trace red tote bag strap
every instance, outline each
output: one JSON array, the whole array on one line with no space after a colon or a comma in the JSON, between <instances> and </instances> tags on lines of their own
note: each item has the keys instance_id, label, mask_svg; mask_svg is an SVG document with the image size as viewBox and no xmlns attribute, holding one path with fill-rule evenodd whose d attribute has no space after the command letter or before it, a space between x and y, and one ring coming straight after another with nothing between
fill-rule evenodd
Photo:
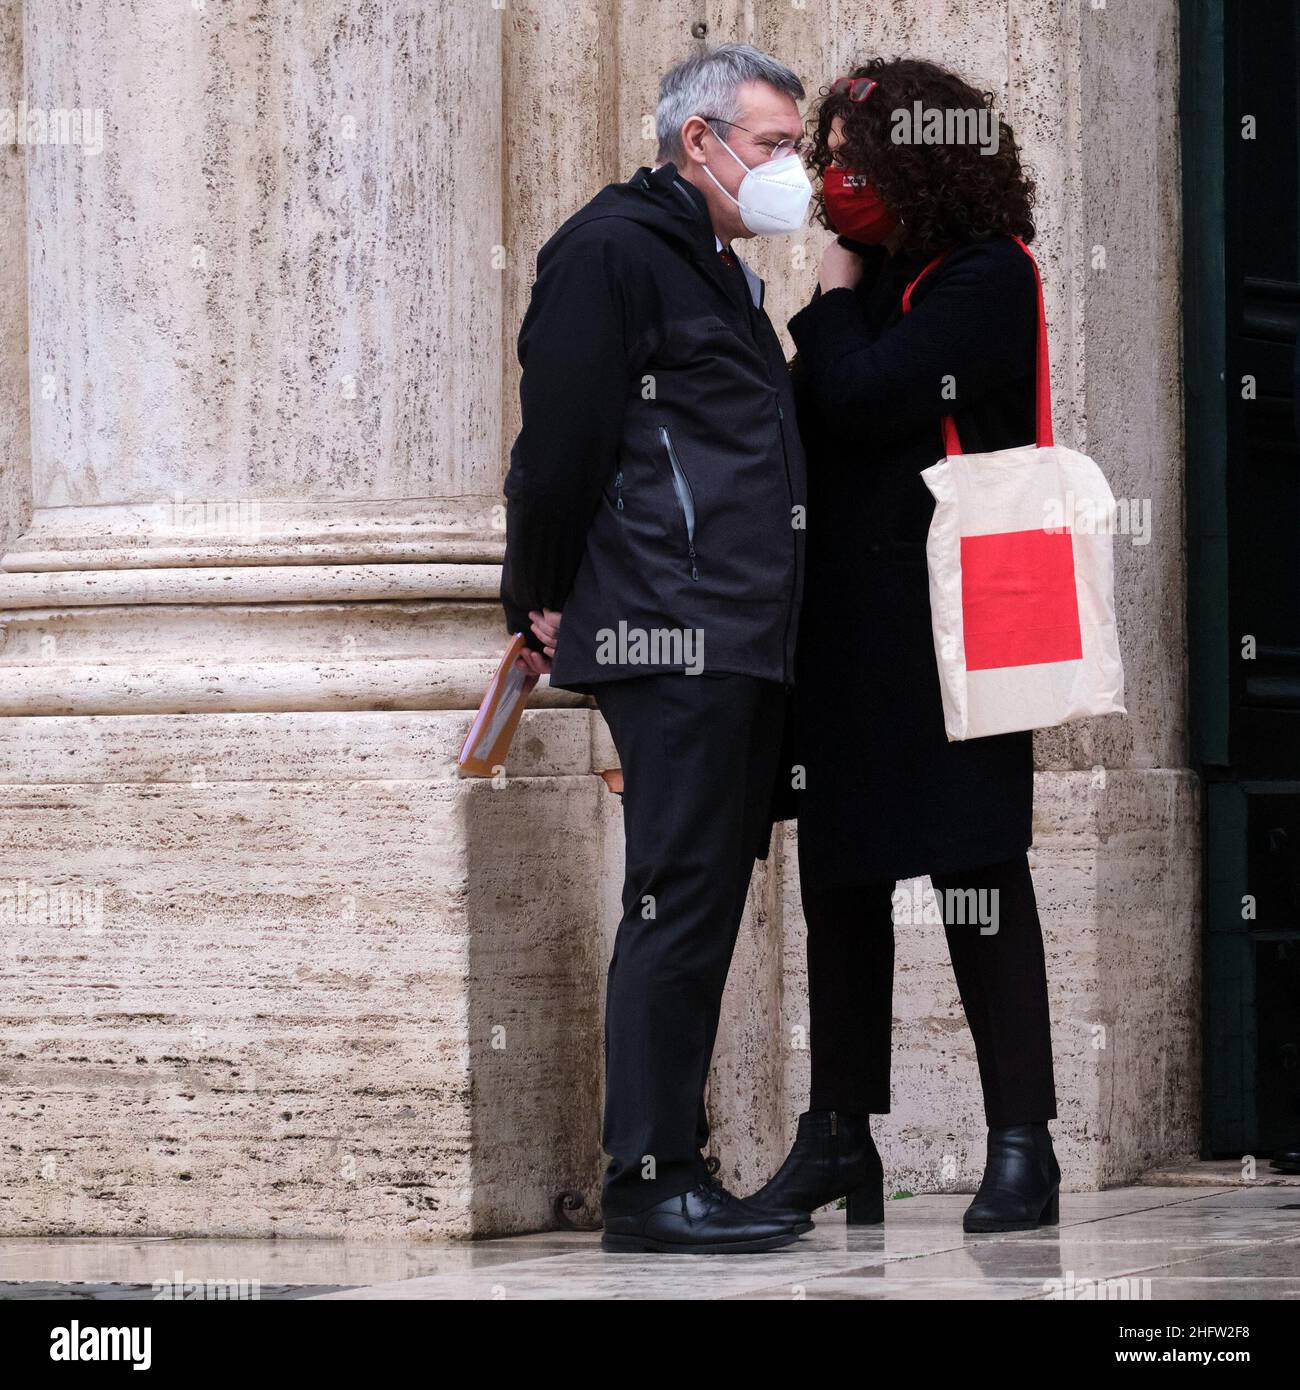
<instances>
[{"instance_id":1,"label":"red tote bag strap","mask_svg":"<svg viewBox=\"0 0 1300 1390\"><path fill-rule=\"evenodd\" d=\"M1037 304L1036 388L1036 434L1038 447L1051 447L1054 441L1051 406L1050 368L1045 310L1040 273L1035 259L1021 238L1012 238L1028 257L1034 270ZM941 420L945 455L961 454L960 439L952 416L944 416ZM918 283L945 258L946 253L940 253L931 260L907 286L902 296L902 311L910 312L912 294Z\"/></svg>"}]
</instances>

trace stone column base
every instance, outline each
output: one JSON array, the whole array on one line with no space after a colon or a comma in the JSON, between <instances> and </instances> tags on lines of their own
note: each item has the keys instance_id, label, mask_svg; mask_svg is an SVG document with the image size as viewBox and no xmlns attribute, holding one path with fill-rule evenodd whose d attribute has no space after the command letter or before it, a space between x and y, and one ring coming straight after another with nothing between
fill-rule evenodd
<instances>
[{"instance_id":1,"label":"stone column base","mask_svg":"<svg viewBox=\"0 0 1300 1390\"><path fill-rule=\"evenodd\" d=\"M560 1189L593 1189L599 1170L600 983L605 961L596 923L604 829L601 800L614 801L591 767L590 710L538 709L525 716L510 775L500 783L458 781L453 763L472 716L468 711L13 718L0 720L0 932L10 1001L3 1045L5 1161L0 1166L0 1234L317 1235L385 1238L474 1235L546 1227Z\"/></svg>"}]
</instances>

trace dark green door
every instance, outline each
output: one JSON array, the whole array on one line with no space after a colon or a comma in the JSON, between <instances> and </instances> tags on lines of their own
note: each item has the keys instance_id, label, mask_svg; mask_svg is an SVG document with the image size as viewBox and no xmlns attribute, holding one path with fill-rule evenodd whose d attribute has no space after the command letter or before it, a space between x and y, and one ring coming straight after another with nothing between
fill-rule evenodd
<instances>
[{"instance_id":1,"label":"dark green door","mask_svg":"<svg viewBox=\"0 0 1300 1390\"><path fill-rule=\"evenodd\" d=\"M1293 0L1187 0L1183 8L1185 319L1190 676L1192 755L1205 783L1205 1155L1265 1154L1300 1135L1300 454L1297 449L1297 327L1300 322L1300 61L1300 4Z\"/></svg>"}]
</instances>

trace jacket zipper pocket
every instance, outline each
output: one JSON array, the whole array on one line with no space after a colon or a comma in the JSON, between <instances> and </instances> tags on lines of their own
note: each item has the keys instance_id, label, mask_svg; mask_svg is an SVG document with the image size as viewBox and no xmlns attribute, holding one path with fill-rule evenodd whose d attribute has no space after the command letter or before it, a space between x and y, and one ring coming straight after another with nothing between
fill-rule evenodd
<instances>
[{"instance_id":1,"label":"jacket zipper pocket","mask_svg":"<svg viewBox=\"0 0 1300 1390\"><path fill-rule=\"evenodd\" d=\"M622 495L623 475L621 468L617 471L615 480L616 494L616 510L624 510L624 503Z\"/></svg>"},{"instance_id":2,"label":"jacket zipper pocket","mask_svg":"<svg viewBox=\"0 0 1300 1390\"><path fill-rule=\"evenodd\" d=\"M686 527L688 543L688 554L691 564L691 578L698 581L699 577L694 539L695 535L695 506L693 492L688 478L678 458L667 428L660 426L659 433L666 450L673 474L673 485Z\"/></svg>"}]
</instances>

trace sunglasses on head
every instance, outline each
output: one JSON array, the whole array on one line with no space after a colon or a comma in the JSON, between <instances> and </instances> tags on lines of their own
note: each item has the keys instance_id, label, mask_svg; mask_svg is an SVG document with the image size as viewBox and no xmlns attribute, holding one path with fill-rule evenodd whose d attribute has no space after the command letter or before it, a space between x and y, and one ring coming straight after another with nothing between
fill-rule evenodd
<instances>
[{"instance_id":1,"label":"sunglasses on head","mask_svg":"<svg viewBox=\"0 0 1300 1390\"><path fill-rule=\"evenodd\" d=\"M865 101L878 84L876 80L865 77L850 77L846 76L837 78L831 85L830 90L831 95L841 95L847 93L851 101L858 103Z\"/></svg>"}]
</instances>

